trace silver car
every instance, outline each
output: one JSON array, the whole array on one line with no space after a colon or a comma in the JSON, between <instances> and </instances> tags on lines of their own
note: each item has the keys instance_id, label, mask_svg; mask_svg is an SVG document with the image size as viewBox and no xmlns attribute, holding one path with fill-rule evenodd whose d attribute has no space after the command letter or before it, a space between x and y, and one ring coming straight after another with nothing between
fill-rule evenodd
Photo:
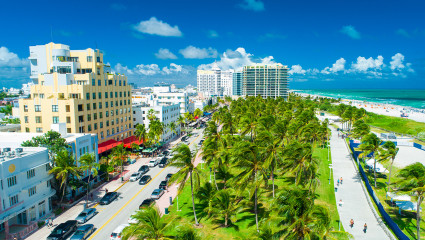
<instances>
[{"instance_id":1,"label":"silver car","mask_svg":"<svg viewBox=\"0 0 425 240\"><path fill-rule=\"evenodd\" d=\"M151 197L151 198L156 200L160 198L164 193L164 190L162 189L156 189L152 192Z\"/></svg>"},{"instance_id":2,"label":"silver car","mask_svg":"<svg viewBox=\"0 0 425 240\"><path fill-rule=\"evenodd\" d=\"M87 222L90 219L96 214L96 209L94 208L87 208L80 213L75 220L77 220L79 224L83 224Z\"/></svg>"},{"instance_id":3,"label":"silver car","mask_svg":"<svg viewBox=\"0 0 425 240\"><path fill-rule=\"evenodd\" d=\"M88 239L89 236L93 233L95 229L93 224L85 224L87 225L83 225L79 227L78 227L76 231L70 239L71 240L81 240Z\"/></svg>"}]
</instances>

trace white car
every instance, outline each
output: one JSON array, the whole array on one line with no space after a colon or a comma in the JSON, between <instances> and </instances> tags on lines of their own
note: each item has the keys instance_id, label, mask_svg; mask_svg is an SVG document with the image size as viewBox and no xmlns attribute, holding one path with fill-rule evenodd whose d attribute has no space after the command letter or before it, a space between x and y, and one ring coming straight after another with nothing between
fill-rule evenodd
<instances>
[{"instance_id":1,"label":"white car","mask_svg":"<svg viewBox=\"0 0 425 240\"><path fill-rule=\"evenodd\" d=\"M122 232L125 227L129 226L129 224L123 224L119 226L111 233L111 238L109 239L114 240L118 240L122 238Z\"/></svg>"},{"instance_id":2,"label":"white car","mask_svg":"<svg viewBox=\"0 0 425 240\"><path fill-rule=\"evenodd\" d=\"M158 165L160 160L160 158L157 158L152 160L148 163L149 168L150 167L154 167Z\"/></svg>"},{"instance_id":3,"label":"white car","mask_svg":"<svg viewBox=\"0 0 425 240\"><path fill-rule=\"evenodd\" d=\"M142 174L141 172L134 172L130 177L130 179L128 180L132 181L130 182L137 181L141 178Z\"/></svg>"}]
</instances>

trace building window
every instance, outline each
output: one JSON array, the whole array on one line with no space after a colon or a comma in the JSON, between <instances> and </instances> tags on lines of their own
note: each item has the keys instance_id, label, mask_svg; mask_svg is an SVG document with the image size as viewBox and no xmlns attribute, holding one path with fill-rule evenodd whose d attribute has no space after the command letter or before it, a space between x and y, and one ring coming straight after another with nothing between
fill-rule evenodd
<instances>
[{"instance_id":1,"label":"building window","mask_svg":"<svg viewBox=\"0 0 425 240\"><path fill-rule=\"evenodd\" d=\"M98 63L100 63L100 57L98 55L97 58L96 58Z\"/></svg>"},{"instance_id":2,"label":"building window","mask_svg":"<svg viewBox=\"0 0 425 240\"><path fill-rule=\"evenodd\" d=\"M88 128L89 133L91 131L92 131L91 125L89 123Z\"/></svg>"},{"instance_id":3,"label":"building window","mask_svg":"<svg viewBox=\"0 0 425 240\"><path fill-rule=\"evenodd\" d=\"M93 103L93 110L96 110L97 108L97 107L96 103Z\"/></svg>"},{"instance_id":4,"label":"building window","mask_svg":"<svg viewBox=\"0 0 425 240\"><path fill-rule=\"evenodd\" d=\"M113 98L113 92L110 92L110 98Z\"/></svg>"},{"instance_id":5,"label":"building window","mask_svg":"<svg viewBox=\"0 0 425 240\"><path fill-rule=\"evenodd\" d=\"M103 112L100 112L99 114L99 118L102 119L103 117Z\"/></svg>"},{"instance_id":6,"label":"building window","mask_svg":"<svg viewBox=\"0 0 425 240\"><path fill-rule=\"evenodd\" d=\"M98 80L98 86L101 86L101 80ZM100 98L100 97L99 96L99 98Z\"/></svg>"},{"instance_id":7,"label":"building window","mask_svg":"<svg viewBox=\"0 0 425 240\"><path fill-rule=\"evenodd\" d=\"M96 120L97 120L97 113L94 113L93 115L93 119Z\"/></svg>"},{"instance_id":8,"label":"building window","mask_svg":"<svg viewBox=\"0 0 425 240\"><path fill-rule=\"evenodd\" d=\"M92 62L93 58L92 60L92 56L87 56L87 62Z\"/></svg>"},{"instance_id":9,"label":"building window","mask_svg":"<svg viewBox=\"0 0 425 240\"><path fill-rule=\"evenodd\" d=\"M119 92L119 96L122 97L122 92Z\"/></svg>"},{"instance_id":10,"label":"building window","mask_svg":"<svg viewBox=\"0 0 425 240\"><path fill-rule=\"evenodd\" d=\"M112 134L115 134L115 130L116 129L112 128Z\"/></svg>"},{"instance_id":11,"label":"building window","mask_svg":"<svg viewBox=\"0 0 425 240\"><path fill-rule=\"evenodd\" d=\"M107 130L107 136L111 135L109 134L109 130Z\"/></svg>"},{"instance_id":12,"label":"building window","mask_svg":"<svg viewBox=\"0 0 425 240\"><path fill-rule=\"evenodd\" d=\"M71 123L71 118L70 117L66 117L66 123Z\"/></svg>"},{"instance_id":13,"label":"building window","mask_svg":"<svg viewBox=\"0 0 425 240\"><path fill-rule=\"evenodd\" d=\"M109 118L109 111L107 111L105 113L107 118L108 116Z\"/></svg>"},{"instance_id":14,"label":"building window","mask_svg":"<svg viewBox=\"0 0 425 240\"><path fill-rule=\"evenodd\" d=\"M37 127L36 130L37 133L42 133L43 131L41 127Z\"/></svg>"},{"instance_id":15,"label":"building window","mask_svg":"<svg viewBox=\"0 0 425 240\"><path fill-rule=\"evenodd\" d=\"M94 123L94 130L97 130L97 123Z\"/></svg>"},{"instance_id":16,"label":"building window","mask_svg":"<svg viewBox=\"0 0 425 240\"><path fill-rule=\"evenodd\" d=\"M90 103L87 103L86 108L88 111L92 108L90 108Z\"/></svg>"},{"instance_id":17,"label":"building window","mask_svg":"<svg viewBox=\"0 0 425 240\"><path fill-rule=\"evenodd\" d=\"M71 128L67 128L67 133L71 133Z\"/></svg>"},{"instance_id":18,"label":"building window","mask_svg":"<svg viewBox=\"0 0 425 240\"><path fill-rule=\"evenodd\" d=\"M108 94L109 93L105 92L105 98L108 98Z\"/></svg>"},{"instance_id":19,"label":"building window","mask_svg":"<svg viewBox=\"0 0 425 240\"><path fill-rule=\"evenodd\" d=\"M12 197L9 197L10 205L10 207L15 205L19 202L18 195L16 195Z\"/></svg>"},{"instance_id":20,"label":"building window","mask_svg":"<svg viewBox=\"0 0 425 240\"><path fill-rule=\"evenodd\" d=\"M80 116L78 117L79 121L80 122L84 122L84 116Z\"/></svg>"},{"instance_id":21,"label":"building window","mask_svg":"<svg viewBox=\"0 0 425 240\"><path fill-rule=\"evenodd\" d=\"M115 106L113 105L113 101L110 102L111 107Z\"/></svg>"},{"instance_id":22,"label":"building window","mask_svg":"<svg viewBox=\"0 0 425 240\"><path fill-rule=\"evenodd\" d=\"M39 211L39 217L43 217L46 213L46 207L45 200L41 201L43 202L40 202L38 207Z\"/></svg>"},{"instance_id":23,"label":"building window","mask_svg":"<svg viewBox=\"0 0 425 240\"><path fill-rule=\"evenodd\" d=\"M70 112L70 105L66 105L66 112Z\"/></svg>"},{"instance_id":24,"label":"building window","mask_svg":"<svg viewBox=\"0 0 425 240\"><path fill-rule=\"evenodd\" d=\"M103 122L100 122L100 127L102 130L103 126Z\"/></svg>"},{"instance_id":25,"label":"building window","mask_svg":"<svg viewBox=\"0 0 425 240\"><path fill-rule=\"evenodd\" d=\"M90 93L86 93L86 100L90 100Z\"/></svg>"},{"instance_id":26,"label":"building window","mask_svg":"<svg viewBox=\"0 0 425 240\"><path fill-rule=\"evenodd\" d=\"M27 179L29 179L35 176L35 169L30 169L32 170L28 170L27 173Z\"/></svg>"},{"instance_id":27,"label":"building window","mask_svg":"<svg viewBox=\"0 0 425 240\"><path fill-rule=\"evenodd\" d=\"M83 104L79 104L78 107L78 111L83 111Z\"/></svg>"},{"instance_id":28,"label":"building window","mask_svg":"<svg viewBox=\"0 0 425 240\"><path fill-rule=\"evenodd\" d=\"M114 120L111 120L111 124L113 127L114 123Z\"/></svg>"},{"instance_id":29,"label":"building window","mask_svg":"<svg viewBox=\"0 0 425 240\"><path fill-rule=\"evenodd\" d=\"M106 125L108 128L109 124L109 120L106 121ZM108 133L108 135L109 135L109 134Z\"/></svg>"},{"instance_id":30,"label":"building window","mask_svg":"<svg viewBox=\"0 0 425 240\"><path fill-rule=\"evenodd\" d=\"M95 86L95 79L92 79L92 86Z\"/></svg>"},{"instance_id":31,"label":"building window","mask_svg":"<svg viewBox=\"0 0 425 240\"><path fill-rule=\"evenodd\" d=\"M52 112L58 112L58 105L52 105Z\"/></svg>"},{"instance_id":32,"label":"building window","mask_svg":"<svg viewBox=\"0 0 425 240\"><path fill-rule=\"evenodd\" d=\"M33 187L28 189L28 193L29 197L34 196L32 195L36 194L36 186Z\"/></svg>"},{"instance_id":33,"label":"building window","mask_svg":"<svg viewBox=\"0 0 425 240\"><path fill-rule=\"evenodd\" d=\"M24 112L28 112L28 105L24 105Z\"/></svg>"},{"instance_id":34,"label":"building window","mask_svg":"<svg viewBox=\"0 0 425 240\"><path fill-rule=\"evenodd\" d=\"M7 178L8 186L9 187L11 187L17 184L17 180L16 176L11 177Z\"/></svg>"},{"instance_id":35,"label":"building window","mask_svg":"<svg viewBox=\"0 0 425 240\"><path fill-rule=\"evenodd\" d=\"M92 93L92 99L96 99L96 93Z\"/></svg>"},{"instance_id":36,"label":"building window","mask_svg":"<svg viewBox=\"0 0 425 240\"><path fill-rule=\"evenodd\" d=\"M99 109L102 109L102 102L99 102Z\"/></svg>"},{"instance_id":37,"label":"building window","mask_svg":"<svg viewBox=\"0 0 425 240\"><path fill-rule=\"evenodd\" d=\"M59 118L60 117L57 116L53 117L53 123L56 124L54 123L59 123Z\"/></svg>"},{"instance_id":38,"label":"building window","mask_svg":"<svg viewBox=\"0 0 425 240\"><path fill-rule=\"evenodd\" d=\"M35 108L35 112L41 112L41 105L35 105L34 108Z\"/></svg>"},{"instance_id":39,"label":"building window","mask_svg":"<svg viewBox=\"0 0 425 240\"><path fill-rule=\"evenodd\" d=\"M101 139L104 139L104 135L102 130L101 135Z\"/></svg>"},{"instance_id":40,"label":"building window","mask_svg":"<svg viewBox=\"0 0 425 240\"><path fill-rule=\"evenodd\" d=\"M87 117L87 121L91 121L91 114L88 114Z\"/></svg>"},{"instance_id":41,"label":"building window","mask_svg":"<svg viewBox=\"0 0 425 240\"><path fill-rule=\"evenodd\" d=\"M26 116L24 117L25 123L28 123L28 116Z\"/></svg>"},{"instance_id":42,"label":"building window","mask_svg":"<svg viewBox=\"0 0 425 240\"><path fill-rule=\"evenodd\" d=\"M118 92L115 92L115 98L118 98Z\"/></svg>"},{"instance_id":43,"label":"building window","mask_svg":"<svg viewBox=\"0 0 425 240\"><path fill-rule=\"evenodd\" d=\"M45 167L46 167L46 172L48 172L51 168L49 163L47 163Z\"/></svg>"},{"instance_id":44,"label":"building window","mask_svg":"<svg viewBox=\"0 0 425 240\"><path fill-rule=\"evenodd\" d=\"M25 129L26 132L30 132L30 130L28 127L26 128Z\"/></svg>"},{"instance_id":45,"label":"building window","mask_svg":"<svg viewBox=\"0 0 425 240\"><path fill-rule=\"evenodd\" d=\"M108 102L105 102L105 107L108 108L108 104L109 106Z\"/></svg>"},{"instance_id":46,"label":"building window","mask_svg":"<svg viewBox=\"0 0 425 240\"><path fill-rule=\"evenodd\" d=\"M41 116L36 116L35 119L36 123L42 123Z\"/></svg>"}]
</instances>

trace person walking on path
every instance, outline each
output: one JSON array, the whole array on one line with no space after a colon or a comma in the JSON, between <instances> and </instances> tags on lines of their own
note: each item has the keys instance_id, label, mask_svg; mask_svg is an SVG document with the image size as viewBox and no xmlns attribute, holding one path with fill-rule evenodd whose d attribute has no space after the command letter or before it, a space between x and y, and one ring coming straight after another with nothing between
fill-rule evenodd
<instances>
[{"instance_id":1,"label":"person walking on path","mask_svg":"<svg viewBox=\"0 0 425 240\"><path fill-rule=\"evenodd\" d=\"M108 189L106 187L105 189L105 193L107 194L108 193Z\"/></svg>"},{"instance_id":2,"label":"person walking on path","mask_svg":"<svg viewBox=\"0 0 425 240\"><path fill-rule=\"evenodd\" d=\"M343 182L343 178L341 176L340 180L341 186Z\"/></svg>"},{"instance_id":3,"label":"person walking on path","mask_svg":"<svg viewBox=\"0 0 425 240\"><path fill-rule=\"evenodd\" d=\"M339 186L340 180L341 179L337 179L337 186Z\"/></svg>"},{"instance_id":4,"label":"person walking on path","mask_svg":"<svg viewBox=\"0 0 425 240\"><path fill-rule=\"evenodd\" d=\"M354 220L352 218L350 221L350 227L353 228L354 224Z\"/></svg>"},{"instance_id":5,"label":"person walking on path","mask_svg":"<svg viewBox=\"0 0 425 240\"><path fill-rule=\"evenodd\" d=\"M365 222L364 227L364 229L363 230L365 234L367 231L367 224Z\"/></svg>"},{"instance_id":6,"label":"person walking on path","mask_svg":"<svg viewBox=\"0 0 425 240\"><path fill-rule=\"evenodd\" d=\"M49 221L49 220L47 217L45 220L45 225L48 227L46 228L50 228Z\"/></svg>"}]
</instances>

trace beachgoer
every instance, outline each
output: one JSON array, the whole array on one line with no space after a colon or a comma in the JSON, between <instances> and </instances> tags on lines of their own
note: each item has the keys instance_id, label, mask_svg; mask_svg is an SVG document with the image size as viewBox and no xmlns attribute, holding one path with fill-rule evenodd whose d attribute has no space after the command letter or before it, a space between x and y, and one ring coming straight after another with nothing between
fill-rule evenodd
<instances>
[{"instance_id":1,"label":"beachgoer","mask_svg":"<svg viewBox=\"0 0 425 240\"><path fill-rule=\"evenodd\" d=\"M342 206L343 204L342 199L340 199L339 204L342 208Z\"/></svg>"},{"instance_id":2,"label":"beachgoer","mask_svg":"<svg viewBox=\"0 0 425 240\"><path fill-rule=\"evenodd\" d=\"M352 218L350 221L350 227L353 228L354 224L354 220Z\"/></svg>"},{"instance_id":3,"label":"beachgoer","mask_svg":"<svg viewBox=\"0 0 425 240\"><path fill-rule=\"evenodd\" d=\"M341 176L340 180L341 186L343 182L343 178Z\"/></svg>"},{"instance_id":4,"label":"beachgoer","mask_svg":"<svg viewBox=\"0 0 425 240\"><path fill-rule=\"evenodd\" d=\"M363 230L365 234L367 230L367 224L365 222L364 227L364 229Z\"/></svg>"}]
</instances>

